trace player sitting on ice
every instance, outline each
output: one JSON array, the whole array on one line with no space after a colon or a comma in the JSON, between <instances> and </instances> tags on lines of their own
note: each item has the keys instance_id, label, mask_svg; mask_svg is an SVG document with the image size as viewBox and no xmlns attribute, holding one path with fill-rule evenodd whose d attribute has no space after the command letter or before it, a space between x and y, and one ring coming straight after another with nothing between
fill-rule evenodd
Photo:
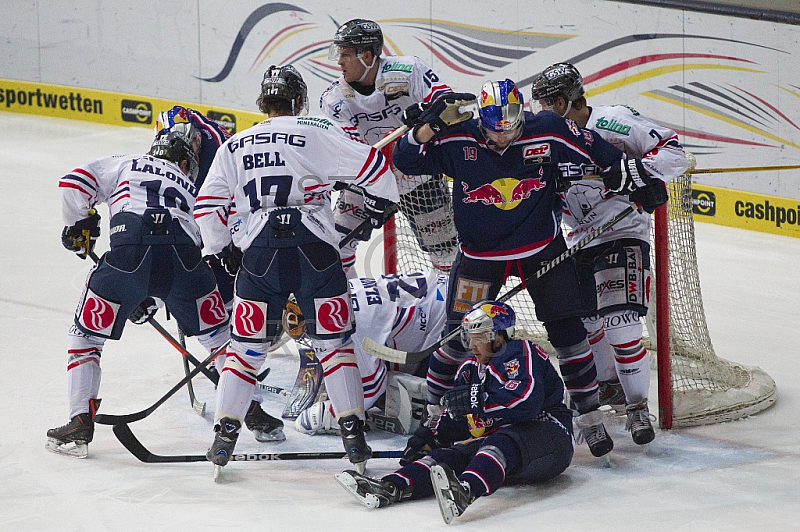
<instances>
[{"instance_id":1,"label":"player sitting on ice","mask_svg":"<svg viewBox=\"0 0 800 532\"><path fill-rule=\"evenodd\" d=\"M101 379L100 359L105 340L121 338L126 321L140 303L150 297L162 299L186 336L198 335L199 342L210 352L223 344L214 332L228 325L228 316L211 270L202 260L200 231L191 214L197 195L198 155L201 134L189 122L159 132L148 154L99 158L68 173L59 181L65 225L62 235L62 245L83 259L94 254L93 249L100 232L100 217L94 207L100 203L108 203L110 214L110 249L90 272L69 334L67 376L71 422L48 431L46 449L58 453L85 458L94 432L94 416L100 401L97 397Z\"/></svg>"},{"instance_id":2,"label":"player sitting on ice","mask_svg":"<svg viewBox=\"0 0 800 532\"><path fill-rule=\"evenodd\" d=\"M383 409L383 414L371 416L373 424L384 429L404 434L412 433L419 422L419 410L424 407L426 384L427 359L411 366L392 364L388 372L386 362L363 351L361 344L366 336L390 347L408 350L421 350L437 341L446 319L447 275L430 272L354 279L348 281L356 327L353 335L354 349L363 387L365 411L374 405ZM294 425L298 431L309 435L339 433L332 403L327 400L318 402L301 412ZM293 320L296 325L303 318L294 314Z\"/></svg>"},{"instance_id":3,"label":"player sitting on ice","mask_svg":"<svg viewBox=\"0 0 800 532\"><path fill-rule=\"evenodd\" d=\"M472 354L459 368L454 387L442 396L444 413L428 434L429 454L380 479L370 478L351 470L336 475L337 481L367 507L376 508L403 501L435 495L446 524L459 515L479 497L491 494L503 485L507 478L520 482L542 482L560 475L571 463L574 446L571 412L563 402L564 384L543 349L527 340L511 340L515 324L515 313L509 305L494 301L484 301L476 304L463 316L461 338Z\"/></svg>"}]
</instances>

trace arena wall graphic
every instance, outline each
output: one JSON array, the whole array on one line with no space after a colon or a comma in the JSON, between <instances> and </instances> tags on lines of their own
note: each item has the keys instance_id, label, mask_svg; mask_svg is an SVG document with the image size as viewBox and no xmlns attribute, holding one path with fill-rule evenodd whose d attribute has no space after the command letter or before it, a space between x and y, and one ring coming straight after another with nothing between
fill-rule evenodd
<instances>
[{"instance_id":1,"label":"arena wall graphic","mask_svg":"<svg viewBox=\"0 0 800 532\"><path fill-rule=\"evenodd\" d=\"M375 2L358 9L316 0L300 2L217 2L201 0L179 4L77 1L52 9L37 1L16 5L11 15L0 20L4 38L0 48L0 110L68 117L124 125L153 127L148 118L172 103L182 103L214 114L230 128L245 128L260 119L254 105L263 73L270 64L294 63L308 83L312 114L317 111L317 98L338 75L337 64L327 61L327 51L337 25L357 16L378 21L385 34L384 55L418 55L433 66L455 90L477 92L485 79L515 79L528 97L532 76L550 63L568 60L582 71L590 104L623 103L678 132L685 147L697 157L698 168L770 166L800 164L800 26L609 1L539 0L489 8L480 3L459 11L448 8L451 4L414 0L403 2ZM703 220L797 236L800 170L695 175L697 189L722 189L722 198L732 196L730 216L697 212ZM781 206L786 222L770 221L767 202ZM740 210L735 212L737 201L754 207Z\"/></svg>"}]
</instances>

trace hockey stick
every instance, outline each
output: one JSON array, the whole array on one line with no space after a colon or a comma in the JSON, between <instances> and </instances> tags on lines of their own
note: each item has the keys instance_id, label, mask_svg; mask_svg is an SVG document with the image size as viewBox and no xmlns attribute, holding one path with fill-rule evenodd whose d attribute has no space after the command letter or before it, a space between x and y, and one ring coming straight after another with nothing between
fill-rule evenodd
<instances>
[{"instance_id":1,"label":"hockey stick","mask_svg":"<svg viewBox=\"0 0 800 532\"><path fill-rule=\"evenodd\" d=\"M276 394L285 397L290 397L291 393L287 390L283 388L259 383L257 386L263 391Z\"/></svg>"},{"instance_id":2,"label":"hockey stick","mask_svg":"<svg viewBox=\"0 0 800 532\"><path fill-rule=\"evenodd\" d=\"M188 394L193 408L201 417L204 417L206 407L206 403L198 401L194 393L192 381L190 379L187 383ZM183 331L179 328L178 330L180 343L183 350L186 348L185 341L185 337ZM190 371L189 364L187 357L182 357L182 361L184 369L185 375L188 375Z\"/></svg>"},{"instance_id":3,"label":"hockey stick","mask_svg":"<svg viewBox=\"0 0 800 532\"><path fill-rule=\"evenodd\" d=\"M523 290L523 287L532 281L540 278L565 260L571 257L590 242L607 231L616 223L637 210L635 206L631 204L617 215L597 229L590 232L574 245L536 271L516 286L498 298L497 301L503 302L509 300ZM380 359L401 364L416 363L421 361L446 344L460 333L460 327L457 327L431 346L420 351L410 352L391 348L366 337L362 340L362 348L367 352Z\"/></svg>"},{"instance_id":4,"label":"hockey stick","mask_svg":"<svg viewBox=\"0 0 800 532\"><path fill-rule=\"evenodd\" d=\"M780 165L776 166L765 166L743 167L714 168L698 169L697 168L689 169L684 173L693 175L696 174L710 174L721 173L744 172L766 171L779 170L787 170L800 169L800 165Z\"/></svg>"},{"instance_id":5,"label":"hockey stick","mask_svg":"<svg viewBox=\"0 0 800 532\"><path fill-rule=\"evenodd\" d=\"M145 448L132 432L127 424L118 424L113 427L113 432L125 448L139 460L146 463L207 462L206 455L173 455L169 456L153 454ZM346 452L314 452L282 453L244 453L234 454L230 457L230 461L246 461L250 462L258 461L293 460L336 459L346 458ZM372 458L400 458L404 452L401 451L372 451Z\"/></svg>"},{"instance_id":6,"label":"hockey stick","mask_svg":"<svg viewBox=\"0 0 800 532\"><path fill-rule=\"evenodd\" d=\"M227 348L228 342L227 342L213 352L188 374L155 403L149 407L136 413L120 415L104 414L97 414L95 418L96 423L108 425L114 425L122 423L129 423L143 419L149 415L174 394L195 376L220 353Z\"/></svg>"}]
</instances>

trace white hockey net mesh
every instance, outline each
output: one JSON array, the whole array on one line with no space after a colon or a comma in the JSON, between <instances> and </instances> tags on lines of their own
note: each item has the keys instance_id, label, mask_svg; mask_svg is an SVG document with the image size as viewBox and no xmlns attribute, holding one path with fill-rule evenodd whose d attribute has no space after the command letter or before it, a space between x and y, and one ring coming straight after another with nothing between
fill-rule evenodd
<instances>
[{"instance_id":1,"label":"white hockey net mesh","mask_svg":"<svg viewBox=\"0 0 800 532\"><path fill-rule=\"evenodd\" d=\"M697 265L691 195L691 178L687 174L671 184L668 216L670 340L670 360L673 410L672 427L711 424L736 419L761 411L775 402L776 387L774 381L758 367L744 366L718 357L713 348L705 319ZM406 219L399 212L396 217L396 244L394 250L398 272L409 272L432 268L427 255L421 250ZM508 302L518 312L518 335L535 340L552 352L543 326L535 317L534 309L527 292L523 291ZM646 346L655 354L655 289L653 290L645 335ZM521 280L512 276L501 291L500 295L517 285ZM659 269L657 264L651 285L655 288L655 278ZM654 368L657 356L652 356Z\"/></svg>"}]
</instances>

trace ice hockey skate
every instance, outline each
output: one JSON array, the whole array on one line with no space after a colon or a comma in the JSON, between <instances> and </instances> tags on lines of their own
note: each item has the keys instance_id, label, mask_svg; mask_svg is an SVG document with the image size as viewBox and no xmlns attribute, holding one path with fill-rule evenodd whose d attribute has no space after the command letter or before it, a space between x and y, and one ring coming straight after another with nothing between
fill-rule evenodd
<instances>
[{"instance_id":1,"label":"ice hockey skate","mask_svg":"<svg viewBox=\"0 0 800 532\"><path fill-rule=\"evenodd\" d=\"M232 454L239 435L238 432L242 424L237 420L226 418L222 418L219 423L214 428L216 434L211 446L206 454L206 458L214 464L214 480L217 480L222 467L227 464Z\"/></svg>"},{"instance_id":2,"label":"ice hockey skate","mask_svg":"<svg viewBox=\"0 0 800 532\"><path fill-rule=\"evenodd\" d=\"M468 483L459 481L457 477L450 467L445 464L437 464L432 466L430 471L434 492L443 518L446 524L450 524L453 518L457 517L463 514L466 509L475 499L472 494Z\"/></svg>"},{"instance_id":3,"label":"ice hockey skate","mask_svg":"<svg viewBox=\"0 0 800 532\"><path fill-rule=\"evenodd\" d=\"M626 412L625 406L626 402L626 398L621 383L618 381L601 381L599 384L599 402L601 406L608 406L615 412L620 415Z\"/></svg>"},{"instance_id":4,"label":"ice hockey skate","mask_svg":"<svg viewBox=\"0 0 800 532\"><path fill-rule=\"evenodd\" d=\"M655 434L652 424L656 417L649 413L646 399L639 403L626 406L627 414L626 430L630 431L634 442L639 445L644 445L648 444L654 440Z\"/></svg>"},{"instance_id":5,"label":"ice hockey skate","mask_svg":"<svg viewBox=\"0 0 800 532\"><path fill-rule=\"evenodd\" d=\"M364 432L365 422L355 415L351 415L339 420L339 424L341 429L341 435L347 457L356 468L359 473L363 474L366 468L366 462L372 456L372 451L365 441Z\"/></svg>"},{"instance_id":6,"label":"ice hockey skate","mask_svg":"<svg viewBox=\"0 0 800 532\"><path fill-rule=\"evenodd\" d=\"M368 477L351 470L348 470L334 475L339 484L348 491L363 505L371 509L384 507L399 502L410 497L412 489L409 486L406 490L402 490L397 486L391 483Z\"/></svg>"},{"instance_id":7,"label":"ice hockey skate","mask_svg":"<svg viewBox=\"0 0 800 532\"><path fill-rule=\"evenodd\" d=\"M93 440L94 426L94 416L100 404L100 399L90 399L89 404L90 412L80 414L72 418L69 423L47 431L46 449L54 453L79 458L86 458L88 454L88 444Z\"/></svg>"},{"instance_id":8,"label":"ice hockey skate","mask_svg":"<svg viewBox=\"0 0 800 532\"><path fill-rule=\"evenodd\" d=\"M334 416L331 411L331 402L326 400L315 403L308 408L302 411L295 421L295 427L297 431L308 435L331 434L340 434L340 430Z\"/></svg>"},{"instance_id":9,"label":"ice hockey skate","mask_svg":"<svg viewBox=\"0 0 800 532\"><path fill-rule=\"evenodd\" d=\"M596 457L602 457L610 452L613 448L613 441L607 432L603 423L603 414L599 409L586 413L575 418L575 424L579 431L579 433L576 439L577 443L586 442L592 454Z\"/></svg>"},{"instance_id":10,"label":"ice hockey skate","mask_svg":"<svg viewBox=\"0 0 800 532\"><path fill-rule=\"evenodd\" d=\"M285 441L286 437L283 431L284 424L281 420L271 416L263 410L257 401L252 401L250 406L245 416L245 425L250 430L257 441L262 442L280 442Z\"/></svg>"}]
</instances>

